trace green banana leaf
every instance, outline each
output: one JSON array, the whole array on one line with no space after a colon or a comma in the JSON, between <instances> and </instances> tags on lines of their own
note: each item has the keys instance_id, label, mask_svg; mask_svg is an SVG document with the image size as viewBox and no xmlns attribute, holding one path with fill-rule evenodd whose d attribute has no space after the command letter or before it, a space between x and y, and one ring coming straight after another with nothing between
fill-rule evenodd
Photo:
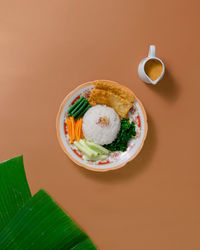
<instances>
[{"instance_id":1,"label":"green banana leaf","mask_svg":"<svg viewBox=\"0 0 200 250\"><path fill-rule=\"evenodd\" d=\"M23 160L23 156L19 156L0 163L0 232L6 226L19 210L31 197L30 189L29 188L26 177L24 169Z\"/></svg>"},{"instance_id":2,"label":"green banana leaf","mask_svg":"<svg viewBox=\"0 0 200 250\"><path fill-rule=\"evenodd\" d=\"M86 239L78 244L72 248L70 249L73 250L90 250L97 249L94 244L93 244L89 238L87 239Z\"/></svg>"},{"instance_id":3,"label":"green banana leaf","mask_svg":"<svg viewBox=\"0 0 200 250\"><path fill-rule=\"evenodd\" d=\"M19 211L16 215L10 222L2 231L0 234L0 249L8 250L24 250L28 249L32 250L57 249L90 250L97 249L88 237L75 223L56 203L51 197L50 195L43 190L41 190L33 196Z\"/></svg>"}]
</instances>

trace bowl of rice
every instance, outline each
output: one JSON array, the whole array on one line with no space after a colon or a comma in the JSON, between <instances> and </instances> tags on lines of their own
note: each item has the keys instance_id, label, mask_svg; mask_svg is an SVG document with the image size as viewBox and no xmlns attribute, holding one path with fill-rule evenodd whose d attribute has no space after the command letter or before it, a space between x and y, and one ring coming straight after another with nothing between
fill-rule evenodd
<instances>
[{"instance_id":1,"label":"bowl of rice","mask_svg":"<svg viewBox=\"0 0 200 250\"><path fill-rule=\"evenodd\" d=\"M86 139L94 142L101 145L112 143L115 140L120 129L120 119L116 112L111 108L104 105L96 105L88 110L83 117L83 128L82 126L83 133Z\"/></svg>"},{"instance_id":2,"label":"bowl of rice","mask_svg":"<svg viewBox=\"0 0 200 250\"><path fill-rule=\"evenodd\" d=\"M93 160L85 158L83 152L72 143L70 141L67 125L68 113L69 108L81 97L88 98L95 87L96 80L92 82L88 82L80 85L69 93L64 99L60 106L56 121L56 127L58 140L60 145L63 150L72 161L78 165L87 169L100 172L118 169L124 166L136 157L141 150L145 141L148 129L146 113L141 101L136 96L127 114L127 118L134 123L135 129L135 136L128 142L126 150L120 151L110 151L106 157L97 160ZM112 108L107 105L102 104L98 104L88 109L82 117L82 132L85 140L91 141L102 146L110 145L117 137L120 130L121 118L119 114ZM116 82L106 81L112 83Z\"/></svg>"}]
</instances>

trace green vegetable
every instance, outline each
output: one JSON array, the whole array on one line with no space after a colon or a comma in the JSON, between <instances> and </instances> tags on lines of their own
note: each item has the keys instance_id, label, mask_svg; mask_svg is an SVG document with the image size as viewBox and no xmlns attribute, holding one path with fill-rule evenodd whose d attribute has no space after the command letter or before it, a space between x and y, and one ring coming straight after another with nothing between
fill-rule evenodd
<instances>
[{"instance_id":1,"label":"green vegetable","mask_svg":"<svg viewBox=\"0 0 200 250\"><path fill-rule=\"evenodd\" d=\"M86 100L82 105L77 111L72 114L73 117L74 115L74 118L78 116L84 109L85 111L86 106L87 108L88 103Z\"/></svg>"},{"instance_id":2,"label":"green vegetable","mask_svg":"<svg viewBox=\"0 0 200 250\"><path fill-rule=\"evenodd\" d=\"M23 157L19 156L4 162L0 163L0 249L7 250L22 250L27 249L31 250L56 249L83 250L93 250L97 249L89 238L56 203L44 190L41 190L31 198L31 194L29 188L26 178L23 163Z\"/></svg>"},{"instance_id":3,"label":"green vegetable","mask_svg":"<svg viewBox=\"0 0 200 250\"><path fill-rule=\"evenodd\" d=\"M108 155L109 152L110 151L100 145L90 141L86 140L85 139L86 144L92 149L96 151L100 154Z\"/></svg>"},{"instance_id":4,"label":"green vegetable","mask_svg":"<svg viewBox=\"0 0 200 250\"><path fill-rule=\"evenodd\" d=\"M89 147L86 143L85 140L81 139L80 141L79 139L79 143L88 151L92 152L92 156L91 154L92 157L97 157L98 156L98 152Z\"/></svg>"},{"instance_id":5,"label":"green vegetable","mask_svg":"<svg viewBox=\"0 0 200 250\"><path fill-rule=\"evenodd\" d=\"M74 141L74 145L82 152L90 158L95 157L99 154L98 153L91 149L86 145L82 143L81 144L81 140L78 141L80 142Z\"/></svg>"},{"instance_id":6,"label":"green vegetable","mask_svg":"<svg viewBox=\"0 0 200 250\"><path fill-rule=\"evenodd\" d=\"M81 95L80 99L79 99L71 106L67 112L68 112L69 115L71 111L82 101L84 97L82 96Z\"/></svg>"},{"instance_id":7,"label":"green vegetable","mask_svg":"<svg viewBox=\"0 0 200 250\"><path fill-rule=\"evenodd\" d=\"M9 222L23 206L31 197L31 193L28 185L24 169L23 160L23 156L19 156L0 163L0 232Z\"/></svg>"},{"instance_id":8,"label":"green vegetable","mask_svg":"<svg viewBox=\"0 0 200 250\"><path fill-rule=\"evenodd\" d=\"M98 160L105 159L107 156L109 152L108 150L97 144L83 139L82 139L78 141L80 142L75 141L74 144L81 152L85 154L86 161L87 160Z\"/></svg>"},{"instance_id":9,"label":"green vegetable","mask_svg":"<svg viewBox=\"0 0 200 250\"><path fill-rule=\"evenodd\" d=\"M83 116L86 111L91 107L87 99L83 97L80 98L80 99L76 101L74 105L72 105L68 111L68 115L71 116L72 116L76 119L78 119L78 118Z\"/></svg>"},{"instance_id":10,"label":"green vegetable","mask_svg":"<svg viewBox=\"0 0 200 250\"><path fill-rule=\"evenodd\" d=\"M128 141L136 135L135 125L134 122L129 122L129 119L123 118L121 121L121 127L116 139L110 144L104 145L105 148L112 151L120 151L124 152L127 148L127 145Z\"/></svg>"},{"instance_id":11,"label":"green vegetable","mask_svg":"<svg viewBox=\"0 0 200 250\"><path fill-rule=\"evenodd\" d=\"M96 248L89 238L57 204L51 197L50 195L43 190L41 190L33 196L21 209L11 221L3 230L0 235L0 249L9 250L22 250L27 249L31 250L56 249L80 249L90 249L92 250Z\"/></svg>"},{"instance_id":12,"label":"green vegetable","mask_svg":"<svg viewBox=\"0 0 200 250\"><path fill-rule=\"evenodd\" d=\"M84 98L82 98L81 102L74 108L76 109L74 109L70 112L71 116L75 116L74 115L78 110L81 110L79 109L83 107L82 106L86 103L88 103L86 99Z\"/></svg>"},{"instance_id":13,"label":"green vegetable","mask_svg":"<svg viewBox=\"0 0 200 250\"><path fill-rule=\"evenodd\" d=\"M88 106L74 119L78 119L79 117L83 117L83 116L85 113L91 106L89 103Z\"/></svg>"},{"instance_id":14,"label":"green vegetable","mask_svg":"<svg viewBox=\"0 0 200 250\"><path fill-rule=\"evenodd\" d=\"M107 155L103 154L105 155L99 155L95 157L89 157L86 155L85 154L85 159L88 160L94 161L106 159L107 157Z\"/></svg>"},{"instance_id":15,"label":"green vegetable","mask_svg":"<svg viewBox=\"0 0 200 250\"><path fill-rule=\"evenodd\" d=\"M88 238L81 242L71 249L72 250L92 250L97 249L90 239Z\"/></svg>"}]
</instances>

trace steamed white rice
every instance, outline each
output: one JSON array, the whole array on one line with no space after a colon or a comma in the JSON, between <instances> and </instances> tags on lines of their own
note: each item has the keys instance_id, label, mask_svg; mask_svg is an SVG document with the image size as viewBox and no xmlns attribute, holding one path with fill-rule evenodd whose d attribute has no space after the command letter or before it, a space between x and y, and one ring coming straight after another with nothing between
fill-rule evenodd
<instances>
[{"instance_id":1,"label":"steamed white rice","mask_svg":"<svg viewBox=\"0 0 200 250\"><path fill-rule=\"evenodd\" d=\"M108 107L105 105L97 105L92 107L84 114L83 121L82 129L84 136L87 140L89 140L101 145L108 144L112 143L115 140L120 129L120 119L117 113L112 108Z\"/></svg>"}]
</instances>

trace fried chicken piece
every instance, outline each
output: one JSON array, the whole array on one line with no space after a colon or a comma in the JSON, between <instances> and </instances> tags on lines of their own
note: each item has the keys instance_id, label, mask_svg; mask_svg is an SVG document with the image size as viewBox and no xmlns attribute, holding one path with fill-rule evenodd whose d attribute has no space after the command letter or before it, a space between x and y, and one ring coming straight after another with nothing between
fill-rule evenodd
<instances>
[{"instance_id":1,"label":"fried chicken piece","mask_svg":"<svg viewBox=\"0 0 200 250\"><path fill-rule=\"evenodd\" d=\"M106 80L99 80L95 82L95 89L100 89L109 91L116 95L120 96L121 98L125 99L130 102L133 103L135 97L131 90L126 87L119 84L118 83Z\"/></svg>"},{"instance_id":2,"label":"fried chicken piece","mask_svg":"<svg viewBox=\"0 0 200 250\"><path fill-rule=\"evenodd\" d=\"M112 92L106 90L98 89L94 88L89 98L89 102L91 105L102 104L112 107L122 118L126 117L128 112L132 106L132 103L122 98L118 95L113 94Z\"/></svg>"}]
</instances>

